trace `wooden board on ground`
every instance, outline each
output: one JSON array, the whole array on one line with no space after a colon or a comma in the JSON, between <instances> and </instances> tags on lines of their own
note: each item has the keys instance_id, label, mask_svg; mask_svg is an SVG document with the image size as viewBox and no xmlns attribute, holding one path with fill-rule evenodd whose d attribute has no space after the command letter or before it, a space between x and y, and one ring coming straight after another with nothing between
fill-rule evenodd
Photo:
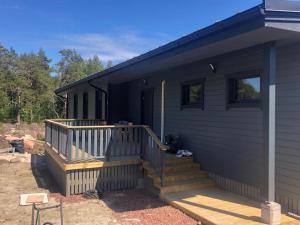
<instances>
[{"instance_id":1,"label":"wooden board on ground","mask_svg":"<svg viewBox=\"0 0 300 225\"><path fill-rule=\"evenodd\" d=\"M21 194L20 197L20 205L24 206L26 205L30 205L34 203L39 204L43 204L48 203L48 198L46 193L33 193L31 194Z\"/></svg>"}]
</instances>

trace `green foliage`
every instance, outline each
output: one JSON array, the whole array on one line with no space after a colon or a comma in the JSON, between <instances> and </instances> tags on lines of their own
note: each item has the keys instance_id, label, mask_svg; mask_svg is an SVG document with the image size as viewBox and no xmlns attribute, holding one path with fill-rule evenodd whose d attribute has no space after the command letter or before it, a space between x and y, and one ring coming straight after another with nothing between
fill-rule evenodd
<instances>
[{"instance_id":1,"label":"green foliage","mask_svg":"<svg viewBox=\"0 0 300 225\"><path fill-rule=\"evenodd\" d=\"M54 69L49 66L50 60L46 55L42 48L36 53L30 53L18 54L12 49L8 49L0 44L0 121L17 120L19 116L21 120L27 122L36 122L44 120L46 118L55 118L63 116L64 106L63 100L54 94L54 90L59 87L63 86L89 75L103 70L104 66L98 56L85 60L75 50L65 49L60 51L61 58ZM107 66L112 66L110 62Z\"/></svg>"},{"instance_id":2,"label":"green foliage","mask_svg":"<svg viewBox=\"0 0 300 225\"><path fill-rule=\"evenodd\" d=\"M97 55L94 56L94 57L87 60L86 61L86 65L85 74L90 75L103 70L104 68L103 64L102 63Z\"/></svg>"}]
</instances>

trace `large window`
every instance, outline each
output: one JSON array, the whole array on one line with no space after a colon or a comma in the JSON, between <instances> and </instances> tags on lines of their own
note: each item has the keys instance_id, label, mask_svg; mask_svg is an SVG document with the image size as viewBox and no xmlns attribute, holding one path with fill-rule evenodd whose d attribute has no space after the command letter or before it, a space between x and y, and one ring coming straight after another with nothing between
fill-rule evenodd
<instances>
[{"instance_id":1,"label":"large window","mask_svg":"<svg viewBox=\"0 0 300 225\"><path fill-rule=\"evenodd\" d=\"M76 120L78 117L78 96L76 93L73 97L73 116Z\"/></svg>"},{"instance_id":2,"label":"large window","mask_svg":"<svg viewBox=\"0 0 300 225\"><path fill-rule=\"evenodd\" d=\"M181 93L182 91L181 107L184 108L203 108L204 106L204 80L197 80L199 81L195 81L182 83L182 88Z\"/></svg>"},{"instance_id":3,"label":"large window","mask_svg":"<svg viewBox=\"0 0 300 225\"><path fill-rule=\"evenodd\" d=\"M82 108L83 112L82 110L83 115L83 119L88 119L88 93L86 92L84 93L83 94L83 110Z\"/></svg>"},{"instance_id":4,"label":"large window","mask_svg":"<svg viewBox=\"0 0 300 225\"><path fill-rule=\"evenodd\" d=\"M251 75L244 77L246 76L241 77L231 78L228 81L229 89L228 87L229 96L228 103L235 105L233 104L244 106L242 105L249 106L257 106L260 104L261 94L261 82L260 75Z\"/></svg>"}]
</instances>

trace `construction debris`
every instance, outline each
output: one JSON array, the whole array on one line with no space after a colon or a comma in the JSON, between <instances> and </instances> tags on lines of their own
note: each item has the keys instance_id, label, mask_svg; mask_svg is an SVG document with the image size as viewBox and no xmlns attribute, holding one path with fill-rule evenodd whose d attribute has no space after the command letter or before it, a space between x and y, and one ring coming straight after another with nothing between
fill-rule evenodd
<instances>
[{"instance_id":1,"label":"construction debris","mask_svg":"<svg viewBox=\"0 0 300 225\"><path fill-rule=\"evenodd\" d=\"M31 161L31 154L29 154L25 152L24 154L18 153L4 153L0 154L0 160L2 160L12 163L19 162L23 162L30 163Z\"/></svg>"}]
</instances>

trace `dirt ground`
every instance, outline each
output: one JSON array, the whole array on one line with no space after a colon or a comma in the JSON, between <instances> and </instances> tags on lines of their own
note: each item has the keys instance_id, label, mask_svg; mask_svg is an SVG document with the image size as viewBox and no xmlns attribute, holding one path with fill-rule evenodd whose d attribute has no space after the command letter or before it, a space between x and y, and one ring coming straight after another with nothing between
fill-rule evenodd
<instances>
[{"instance_id":1,"label":"dirt ground","mask_svg":"<svg viewBox=\"0 0 300 225\"><path fill-rule=\"evenodd\" d=\"M19 195L25 193L34 193L41 192L49 194L49 203L44 206L57 205L62 197L63 202L64 224L69 225L79 224L82 225L129 225L133 224L152 225L179 225L183 224L188 225L196 225L197 222L176 209L165 204L156 197L144 190L129 190L105 193L102 200L86 200L80 195L65 198L58 193L57 186L46 169L42 155L35 155L37 160L33 159L34 163L21 163L23 162L9 163L6 161L0 161L0 224L7 225L22 225L31 224L31 206L19 206ZM59 225L59 209L52 209L41 213L41 222L48 221Z\"/></svg>"}]
</instances>

